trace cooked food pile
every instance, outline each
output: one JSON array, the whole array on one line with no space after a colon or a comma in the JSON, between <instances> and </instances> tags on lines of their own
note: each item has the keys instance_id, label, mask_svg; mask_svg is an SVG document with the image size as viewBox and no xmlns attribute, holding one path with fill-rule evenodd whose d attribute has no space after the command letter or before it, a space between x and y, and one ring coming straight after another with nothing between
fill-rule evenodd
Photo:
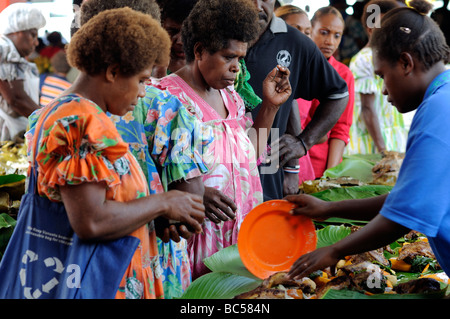
<instances>
[{"instance_id":1,"label":"cooked food pile","mask_svg":"<svg viewBox=\"0 0 450 319\"><path fill-rule=\"evenodd\" d=\"M17 174L26 176L29 164L27 158L27 152L25 143L17 143L10 141L4 141L0 143L0 175Z\"/></svg>"},{"instance_id":2,"label":"cooked food pile","mask_svg":"<svg viewBox=\"0 0 450 319\"><path fill-rule=\"evenodd\" d=\"M393 186L396 183L399 171L404 158L404 154L392 151L386 151L382 153L382 159L372 168L373 178L372 184L383 185L389 185Z\"/></svg>"},{"instance_id":3,"label":"cooked food pile","mask_svg":"<svg viewBox=\"0 0 450 319\"><path fill-rule=\"evenodd\" d=\"M371 179L365 182L349 176L342 176L333 178L327 177L323 177L319 179L303 181L299 188L300 193L312 194L330 189L356 186L371 185L375 185L394 186L396 182L404 157L404 153L402 153L391 151L385 151L381 153L381 159L371 166Z\"/></svg>"},{"instance_id":4,"label":"cooked food pile","mask_svg":"<svg viewBox=\"0 0 450 319\"><path fill-rule=\"evenodd\" d=\"M311 279L306 277L299 280L291 280L287 278L287 272L278 272L263 281L261 285L255 289L246 293L236 296L235 299L304 299L305 295L308 296L314 295L316 291L316 283Z\"/></svg>"},{"instance_id":5,"label":"cooked food pile","mask_svg":"<svg viewBox=\"0 0 450 319\"><path fill-rule=\"evenodd\" d=\"M445 273L439 272L440 268L425 237L413 230L399 241L402 245L394 249L388 247L356 255L348 256L344 259L339 261L334 267L316 271L308 277L297 280L287 279L287 272L278 272L263 281L261 285L254 290L238 295L234 299L320 299L330 290L350 290L359 292L369 296L379 294L426 294L442 292L450 281ZM418 273L414 278L405 280L405 272ZM385 256L385 251L390 255L396 255L388 260ZM352 231L356 231L361 227L352 227Z\"/></svg>"}]
</instances>

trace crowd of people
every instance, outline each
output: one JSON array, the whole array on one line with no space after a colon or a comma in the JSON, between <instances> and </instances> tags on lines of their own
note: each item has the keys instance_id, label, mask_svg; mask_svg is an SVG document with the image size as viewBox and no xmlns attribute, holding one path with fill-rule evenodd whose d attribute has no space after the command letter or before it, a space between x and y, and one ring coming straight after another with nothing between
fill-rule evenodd
<instances>
[{"instance_id":1,"label":"crowd of people","mask_svg":"<svg viewBox=\"0 0 450 319\"><path fill-rule=\"evenodd\" d=\"M223 248L236 244L241 223L252 209L265 201L284 198L298 205L292 213L319 219L335 216L347 218L372 220L363 230L334 245L317 250L300 258L289 273L293 277L302 276L330 265L346 255L384 246L411 229L423 232L427 237L443 269L450 271L450 206L445 195L446 154L450 152L445 125L445 100L450 91L447 65L450 53L443 32L428 15L432 7L427 1L365 0L360 21L367 41L356 41L359 50L346 61L342 57L349 34L349 19L336 0L316 11L310 21L305 11L292 5L280 5L274 0L86 0L77 2L76 21L69 44L63 48L56 32L49 34L53 44L39 51L51 60L52 70L41 74L28 58L38 45L37 31L45 25L45 18L30 4L13 4L0 13L0 140L26 140L30 161L38 164L37 191L40 196L64 205L72 228L82 240L104 242L130 235L141 240L117 289L116 298L178 298L192 282L209 271L202 261ZM322 177L325 170L338 165L345 154L372 154L385 150L406 152L397 183L390 194L368 200L326 203L306 195L298 195L299 183ZM411 192L422 194L434 184L433 202L410 197ZM403 113L415 113L410 129L403 122ZM380 8L378 17L369 11L371 4ZM66 79L70 71L77 73L73 81ZM429 169L426 175L418 174L422 166ZM40 136L37 132L41 125L44 133ZM374 26L368 19L381 22Z\"/></svg>"}]
</instances>

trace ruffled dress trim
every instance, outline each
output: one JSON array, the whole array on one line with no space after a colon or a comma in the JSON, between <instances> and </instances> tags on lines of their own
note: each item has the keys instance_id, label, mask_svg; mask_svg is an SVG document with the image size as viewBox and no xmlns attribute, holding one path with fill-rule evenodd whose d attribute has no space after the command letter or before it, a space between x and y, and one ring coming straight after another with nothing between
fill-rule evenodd
<instances>
[{"instance_id":1,"label":"ruffled dress trim","mask_svg":"<svg viewBox=\"0 0 450 319\"><path fill-rule=\"evenodd\" d=\"M36 157L39 167L39 194L47 196L50 200L60 201L59 185L75 185L84 182L106 182L107 186L111 188L121 183L120 176L130 173L130 161L124 157L128 150L128 144L123 142L114 125L104 112L93 102L75 95L70 95L57 100L47 107L53 107L58 104L44 123L43 135L41 139L38 153Z\"/></svg>"}]
</instances>

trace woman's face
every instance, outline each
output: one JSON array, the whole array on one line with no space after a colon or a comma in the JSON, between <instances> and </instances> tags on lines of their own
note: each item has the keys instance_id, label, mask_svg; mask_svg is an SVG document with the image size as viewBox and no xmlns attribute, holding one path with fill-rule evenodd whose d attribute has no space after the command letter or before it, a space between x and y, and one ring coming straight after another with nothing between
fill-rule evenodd
<instances>
[{"instance_id":1,"label":"woman's face","mask_svg":"<svg viewBox=\"0 0 450 319\"><path fill-rule=\"evenodd\" d=\"M139 99L145 96L145 82L151 75L153 65L152 67L148 68L133 76L125 76L119 73L115 77L114 83L112 85L107 101L106 110L113 114L121 116L125 115L128 111L133 111Z\"/></svg>"},{"instance_id":2,"label":"woman's face","mask_svg":"<svg viewBox=\"0 0 450 319\"><path fill-rule=\"evenodd\" d=\"M311 37L311 27L312 29L311 23L307 15L306 15L302 13L293 13L295 14L290 14L285 18L285 22L289 25L297 29L309 37Z\"/></svg>"},{"instance_id":3,"label":"woman's face","mask_svg":"<svg viewBox=\"0 0 450 319\"><path fill-rule=\"evenodd\" d=\"M239 60L245 57L248 45L247 43L235 40L230 40L228 47L211 54L205 50L203 50L198 58L198 67L207 86L216 89L223 89L231 85L234 85L235 80L240 68Z\"/></svg>"},{"instance_id":4,"label":"woman's face","mask_svg":"<svg viewBox=\"0 0 450 319\"><path fill-rule=\"evenodd\" d=\"M379 76L383 79L383 86L382 93L387 96L388 101L397 108L400 113L405 113L415 109L420 104L421 98L417 98L413 92L415 91L414 87L415 83L411 83L408 79L413 77L405 76L404 64L399 61L393 64L389 61L387 61L379 57L374 49L373 60L375 74Z\"/></svg>"},{"instance_id":5,"label":"woman's face","mask_svg":"<svg viewBox=\"0 0 450 319\"><path fill-rule=\"evenodd\" d=\"M181 38L181 24L177 22L170 18L166 18L163 23L163 28L167 31L169 35L171 40L171 44L170 63L173 64L177 63L181 66L185 64L185 53L183 48L183 44ZM169 65L170 72L174 72L178 70L175 69L171 69Z\"/></svg>"},{"instance_id":6,"label":"woman's face","mask_svg":"<svg viewBox=\"0 0 450 319\"><path fill-rule=\"evenodd\" d=\"M334 14L326 14L321 17L317 20L312 28L312 34L311 38L316 44L327 59L331 57L337 49L341 41L343 32L345 27L343 21Z\"/></svg>"},{"instance_id":7,"label":"woman's face","mask_svg":"<svg viewBox=\"0 0 450 319\"><path fill-rule=\"evenodd\" d=\"M22 31L15 33L12 39L13 42L17 50L22 57L26 57L31 54L39 43L38 40L38 33L37 29L32 29L30 30Z\"/></svg>"}]
</instances>

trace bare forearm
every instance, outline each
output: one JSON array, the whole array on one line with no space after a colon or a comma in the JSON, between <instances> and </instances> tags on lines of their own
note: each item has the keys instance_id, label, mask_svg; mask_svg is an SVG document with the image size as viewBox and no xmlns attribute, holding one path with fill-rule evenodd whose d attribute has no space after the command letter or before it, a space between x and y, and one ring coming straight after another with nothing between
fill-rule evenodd
<instances>
[{"instance_id":1,"label":"bare forearm","mask_svg":"<svg viewBox=\"0 0 450 319\"><path fill-rule=\"evenodd\" d=\"M377 216L383 205L387 197L387 194L365 199L355 199L332 202L330 202L328 206L329 210L329 216L350 219L365 221L370 221L376 216Z\"/></svg>"},{"instance_id":2,"label":"bare forearm","mask_svg":"<svg viewBox=\"0 0 450 319\"><path fill-rule=\"evenodd\" d=\"M109 200L96 207L92 207L90 212L96 210L96 215L86 216L81 220L80 216L74 217L74 215L69 213L69 209L67 206L67 201L65 201L65 205L68 212L70 222L75 231L80 238L88 240L113 240L130 234L137 229L157 218L163 215L164 209L164 200L159 193L150 197L141 198L128 202L121 202Z\"/></svg>"},{"instance_id":3,"label":"bare forearm","mask_svg":"<svg viewBox=\"0 0 450 319\"><path fill-rule=\"evenodd\" d=\"M202 197L204 196L205 188L202 178L200 176L198 177L192 178L188 180L183 179L179 181L174 182L169 185L169 189L175 189L181 191L188 192L194 194L196 194Z\"/></svg>"},{"instance_id":4,"label":"bare forearm","mask_svg":"<svg viewBox=\"0 0 450 319\"><path fill-rule=\"evenodd\" d=\"M201 224L204 218L204 207L201 196L176 190L155 194L126 202L122 202L106 199L106 184L90 182L77 185L70 185L60 186L61 197L67 212L71 226L80 238L87 240L108 240L122 237L131 233L137 229L157 218L163 216L170 220L176 220L189 225L197 232L201 232Z\"/></svg>"},{"instance_id":5,"label":"bare forearm","mask_svg":"<svg viewBox=\"0 0 450 319\"><path fill-rule=\"evenodd\" d=\"M35 110L39 108L39 107L28 95L25 95L21 96L16 96L16 98L9 105L13 110L22 116L27 117L31 115Z\"/></svg>"},{"instance_id":6,"label":"bare forearm","mask_svg":"<svg viewBox=\"0 0 450 319\"><path fill-rule=\"evenodd\" d=\"M339 164L343 156L344 151L345 147L345 142L339 139L337 139L333 138L329 140L329 147L327 164L327 168L332 168Z\"/></svg>"},{"instance_id":7,"label":"bare forearm","mask_svg":"<svg viewBox=\"0 0 450 319\"><path fill-rule=\"evenodd\" d=\"M405 234L410 230L388 219L381 215L377 215L370 223L360 230L353 233L337 243L333 245L337 256L341 258L351 255L365 252L380 248L390 244Z\"/></svg>"},{"instance_id":8,"label":"bare forearm","mask_svg":"<svg viewBox=\"0 0 450 319\"><path fill-rule=\"evenodd\" d=\"M302 131L300 114L297 101L293 100L288 122L287 124L286 133L294 136L298 136Z\"/></svg>"},{"instance_id":9,"label":"bare forearm","mask_svg":"<svg viewBox=\"0 0 450 319\"><path fill-rule=\"evenodd\" d=\"M39 107L28 95L24 90L23 85L23 81L0 81L0 93L6 101L11 109L22 116L27 117Z\"/></svg>"},{"instance_id":10,"label":"bare forearm","mask_svg":"<svg viewBox=\"0 0 450 319\"><path fill-rule=\"evenodd\" d=\"M373 94L361 94L361 115L364 122L367 128L368 132L372 138L378 151L381 151L385 149L385 144L381 132L378 116L375 111L374 106L374 100L375 98Z\"/></svg>"},{"instance_id":11,"label":"bare forearm","mask_svg":"<svg viewBox=\"0 0 450 319\"><path fill-rule=\"evenodd\" d=\"M336 100L327 100L321 101L320 105L316 110L311 120L300 135L307 147L309 149L319 141L336 123L344 111L347 105L348 97Z\"/></svg>"}]
</instances>

